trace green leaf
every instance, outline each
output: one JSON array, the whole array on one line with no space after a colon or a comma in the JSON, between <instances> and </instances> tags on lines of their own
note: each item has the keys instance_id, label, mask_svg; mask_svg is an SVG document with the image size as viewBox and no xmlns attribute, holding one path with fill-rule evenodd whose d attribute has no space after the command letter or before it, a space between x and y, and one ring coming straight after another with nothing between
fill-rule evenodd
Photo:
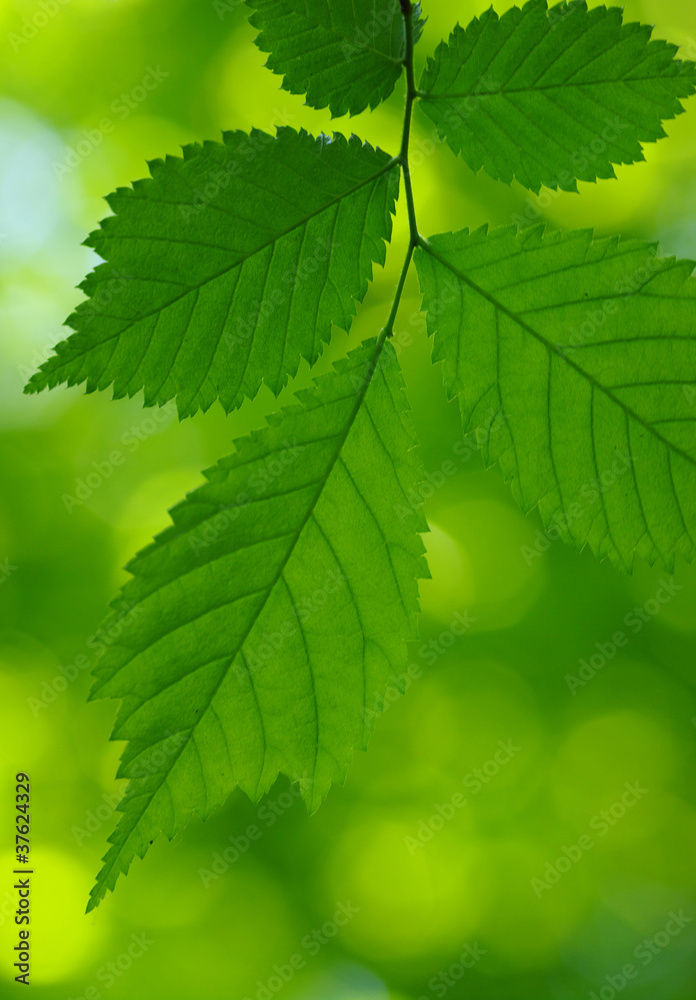
<instances>
[{"instance_id":1,"label":"green leaf","mask_svg":"<svg viewBox=\"0 0 696 1000\"><path fill-rule=\"evenodd\" d=\"M593 240L591 231L546 234L542 227L518 233L515 228L438 235L416 253L430 333L435 335L433 359L442 362L448 395L459 397L465 430L482 432L486 462L499 464L523 510L538 506L545 525L579 548L588 543L596 554L630 571L635 554L672 568L675 552L693 559L696 533L696 280L691 276L694 262L658 258L652 244L614 239Z\"/></svg>"},{"instance_id":2,"label":"green leaf","mask_svg":"<svg viewBox=\"0 0 696 1000\"><path fill-rule=\"evenodd\" d=\"M106 260L81 285L89 297L66 322L77 331L55 348L56 352L29 381L26 391L34 392L66 382L70 385L86 382L87 392L113 385L115 399L144 389L145 405L162 404L176 396L180 417L207 409L217 397L228 412L256 394L263 380L276 395L297 371L301 356L313 364L330 338L332 322L348 331L358 302L365 296L374 261L383 265L399 183L399 167L386 154L356 139L318 137L283 127L275 138L259 131L225 133L224 142L184 147L184 157L151 163L152 177L115 192L107 200L113 212L86 241Z\"/></svg>"},{"instance_id":3,"label":"green leaf","mask_svg":"<svg viewBox=\"0 0 696 1000\"><path fill-rule=\"evenodd\" d=\"M546 0L532 0L521 9L514 7L500 18L492 8L464 29L457 25L447 43L442 42L423 72L421 109L435 122L441 135L475 172L483 168L494 178L510 184L514 178L522 185L538 192L542 184L552 189L577 190L576 179L588 181L615 176L612 164L627 164L643 160L642 143L652 142L665 135L660 123L683 112L680 100L694 93L696 65L673 58L678 48L663 41L650 41L651 28L637 23L622 24L622 9L599 7L588 10L585 2L562 3L547 10Z\"/></svg>"},{"instance_id":4,"label":"green leaf","mask_svg":"<svg viewBox=\"0 0 696 1000\"><path fill-rule=\"evenodd\" d=\"M194 813L204 818L238 786L255 801L268 790L280 772L297 781L310 811L317 809L333 781L343 781L355 747L366 748L376 707L391 676L405 666L406 640L416 637L417 578L427 574L420 534L426 523L408 501L420 478L413 450L415 441L396 355L383 336L363 345L299 396L300 403L270 417L268 427L236 443L236 452L206 473L208 481L172 511L173 524L128 566L133 576L121 594L128 616L115 612L102 634L113 637L97 667L93 696L123 699L112 738L129 741L118 776L131 779L120 809L121 815L88 907L94 907L136 855L142 857L160 830L173 837ZM414 516L395 517L395 508L406 505Z\"/></svg>"},{"instance_id":5,"label":"green leaf","mask_svg":"<svg viewBox=\"0 0 696 1000\"><path fill-rule=\"evenodd\" d=\"M291 93L306 94L306 103L318 110L329 106L332 116L360 113L368 107L373 108L390 95L402 72L406 48L405 24L399 0L292 0L247 0L256 13L250 17L251 24L262 30L255 42L262 51L271 53L265 65L274 72L285 76L282 86ZM415 40L421 35L420 5L415 4L413 15Z\"/></svg>"}]
</instances>

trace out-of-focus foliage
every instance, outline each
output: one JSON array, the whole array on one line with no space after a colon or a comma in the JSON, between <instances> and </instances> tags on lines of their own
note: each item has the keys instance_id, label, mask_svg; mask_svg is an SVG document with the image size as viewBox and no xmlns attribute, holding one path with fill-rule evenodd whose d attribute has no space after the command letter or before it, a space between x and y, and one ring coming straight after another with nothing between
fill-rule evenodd
<instances>
[{"instance_id":1,"label":"out-of-focus foliage","mask_svg":"<svg viewBox=\"0 0 696 1000\"><path fill-rule=\"evenodd\" d=\"M158 5L149 0L71 0L48 14L34 2L3 5L3 101L0 107L0 259L2 263L0 571L0 722L3 731L2 830L14 771L21 766L34 778L36 997L79 1000L90 987L113 1000L257 999L297 954L305 962L279 994L301 1000L417 1000L442 996L486 1000L583 1000L633 964L637 972L620 995L645 1000L688 1000L694 995L694 923L669 935L670 912L696 916L694 762L695 738L696 573L679 564L673 577L639 564L631 579L543 534L537 515L522 516L498 475L485 475L473 441L462 440L457 408L445 402L440 371L431 368L416 282L411 278L394 336L422 444L432 580L421 585L425 615L407 676L396 679L368 755L358 754L348 779L310 820L294 786L278 783L259 807L236 795L215 817L150 850L148 878L131 879L95 916L84 917L84 902L113 820L117 747L106 744L115 711L108 703L86 704L87 674L103 637L93 637L127 558L167 524L165 508L200 483L200 473L278 405L268 390L227 419L220 407L178 425L173 407L142 411L139 399L114 403L73 390L26 398L21 387L60 336L60 323L82 298L71 289L97 261L80 243L104 214L103 194L147 173L145 161L235 127L332 129L330 118L279 89L235 0ZM421 118L414 135L414 179L424 233L482 225L539 222L660 241L662 252L690 258L696 251L696 132L688 114L666 125L670 139L646 150L646 163L616 169L620 180L579 185L583 196L502 187L452 158ZM321 370L384 324L406 239L406 220L400 212L385 273L379 272L349 339L338 332ZM681 43L683 59L696 52L696 14L687 0L626 0L626 19L657 24L655 35ZM361 123L361 137L392 153L398 146L403 96L395 94ZM486 5L431 4L418 58L422 62L458 18L464 25ZM6 978L14 928L3 905L0 941ZM167 76L150 92L142 82L153 69ZM486 954L458 977L477 945Z\"/></svg>"}]
</instances>

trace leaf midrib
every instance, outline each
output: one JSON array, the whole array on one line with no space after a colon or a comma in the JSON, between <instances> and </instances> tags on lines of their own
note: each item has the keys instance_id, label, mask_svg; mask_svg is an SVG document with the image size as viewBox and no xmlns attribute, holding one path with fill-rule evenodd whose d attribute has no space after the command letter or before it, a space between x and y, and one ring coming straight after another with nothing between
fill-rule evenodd
<instances>
[{"instance_id":1,"label":"leaf midrib","mask_svg":"<svg viewBox=\"0 0 696 1000\"><path fill-rule=\"evenodd\" d=\"M372 53L396 65L403 65L403 59L397 59L372 46L367 46L356 44L354 40L342 32L336 29L332 19L330 29L319 22L307 12L299 12L286 0L275 0L278 6L283 6L293 14L306 20L321 30L330 33L367 53ZM260 28L261 34L268 30L267 28ZM270 49L264 49L261 51L270 52ZM356 31L359 28L356 22Z\"/></svg>"},{"instance_id":2,"label":"leaf midrib","mask_svg":"<svg viewBox=\"0 0 696 1000\"><path fill-rule=\"evenodd\" d=\"M469 97L490 98L504 94L525 93L533 93L546 90L550 90L622 84L688 79L696 80L696 68L693 72L676 74L668 76L661 74L644 77L632 77L590 81L568 82L557 84L536 85L532 84L522 87L508 88L504 85L494 91L488 90L482 91L472 90L465 92L445 92L439 93L419 91L419 96L423 101L464 99Z\"/></svg>"},{"instance_id":3,"label":"leaf midrib","mask_svg":"<svg viewBox=\"0 0 696 1000\"><path fill-rule=\"evenodd\" d=\"M648 422L616 396L609 387L604 386L593 376L576 363L564 352L535 329L513 310L502 304L493 294L489 293L440 254L426 241L422 240L420 244L421 248L449 270L461 281L489 302L493 307L506 315L545 347L548 352L560 358L595 388L605 394L608 398L649 432L670 450L686 460L692 465L696 467L696 459L688 453L664 437Z\"/></svg>"},{"instance_id":4,"label":"leaf midrib","mask_svg":"<svg viewBox=\"0 0 696 1000\"><path fill-rule=\"evenodd\" d=\"M305 225L314 218L339 204L369 184L374 182L399 164L398 158L393 157L379 171L305 217L295 224L216 273L205 278L196 284L187 286L185 290L163 305L155 308L144 314L126 322L125 327L94 344L88 344L84 348L72 352L59 362L59 354L48 360L53 363L49 372L44 372L44 378L98 348L123 334L133 326L167 310L186 296L219 279L296 230ZM109 236L105 238L116 241L122 237ZM41 373L41 371L32 376L32 382ZM113 264L113 261L105 257L104 262Z\"/></svg>"},{"instance_id":5,"label":"leaf midrib","mask_svg":"<svg viewBox=\"0 0 696 1000\"><path fill-rule=\"evenodd\" d=\"M346 441L364 401L377 368L378 360L385 343L387 330L385 329L376 340L375 349L369 361L370 368L356 397L356 401L347 421L346 427L340 436L335 449L329 461L326 473L319 482L315 498L310 505L276 574L266 590L264 598L260 602L245 633L238 641L236 651L231 655L228 667L223 671L200 713L167 770L163 771L161 780L148 796L147 801L131 827L127 836L118 848L110 865L101 872L103 885L119 859L121 848L149 808L155 796L166 782L174 766L195 735L197 727L212 704L217 693L227 676L236 656L242 652L245 643L258 618L282 576L306 526L312 516L332 472L340 456ZM103 891L91 898L91 910L103 896ZM252 688L255 694L253 678L249 671ZM124 811L123 817L131 818ZM115 849L118 841L113 841ZM118 826L113 834L118 833Z\"/></svg>"}]
</instances>

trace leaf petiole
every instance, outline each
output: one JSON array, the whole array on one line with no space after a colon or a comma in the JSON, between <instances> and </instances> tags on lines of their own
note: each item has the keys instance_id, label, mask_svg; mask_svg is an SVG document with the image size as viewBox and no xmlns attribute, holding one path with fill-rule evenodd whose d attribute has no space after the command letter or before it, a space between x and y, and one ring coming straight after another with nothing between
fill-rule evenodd
<instances>
[{"instance_id":1,"label":"leaf petiole","mask_svg":"<svg viewBox=\"0 0 696 1000\"><path fill-rule=\"evenodd\" d=\"M413 107L417 94L415 85L414 58L413 10L410 0L401 0L401 6L405 21L406 41L406 50L404 58L404 64L406 71L407 88L401 148L398 159L403 173L409 221L409 246L398 284L389 318L383 332L386 338L391 337L405 283L415 249L423 241L418 231L409 160L409 148Z\"/></svg>"}]
</instances>

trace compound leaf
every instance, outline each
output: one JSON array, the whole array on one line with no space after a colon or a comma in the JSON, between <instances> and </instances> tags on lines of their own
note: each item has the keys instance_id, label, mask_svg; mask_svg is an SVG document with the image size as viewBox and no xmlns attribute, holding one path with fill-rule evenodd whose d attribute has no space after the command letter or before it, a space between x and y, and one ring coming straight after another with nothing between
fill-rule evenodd
<instances>
[{"instance_id":1,"label":"compound leaf","mask_svg":"<svg viewBox=\"0 0 696 1000\"><path fill-rule=\"evenodd\" d=\"M296 372L301 357L313 364L330 338L332 322L348 331L358 302L364 297L375 261L383 265L399 183L399 167L383 151L338 135L331 139L283 128L273 137L259 131L225 133L223 142L185 147L183 159L171 157L151 164L152 177L115 192L107 200L113 212L86 241L106 260L80 285L89 297L66 322L75 331L28 382L27 393L62 384L86 383L87 392L113 386L115 399L144 389L145 405L162 404L176 396L180 417L207 409L217 397L228 412L256 394L263 380L276 395Z\"/></svg>"},{"instance_id":2,"label":"compound leaf","mask_svg":"<svg viewBox=\"0 0 696 1000\"><path fill-rule=\"evenodd\" d=\"M93 696L123 699L112 738L128 741L118 776L130 779L117 826L88 907L92 909L161 831L173 838L195 812L204 818L238 786L256 801L282 772L297 782L310 811L317 808L334 780L343 781L355 747L364 748L389 677L405 666L406 640L414 637L418 603L417 578L427 574L420 533L426 526L417 508L412 519L393 516L420 481L412 428L395 351L382 339L367 342L298 397L301 403L271 416L268 427L236 443L236 451L206 473L208 481L172 510L173 524L130 563L131 579L121 594L129 615L115 614L102 633L113 637L97 667Z\"/></svg>"},{"instance_id":3,"label":"compound leaf","mask_svg":"<svg viewBox=\"0 0 696 1000\"><path fill-rule=\"evenodd\" d=\"M541 186L577 191L576 178L585 181L615 177L613 164L628 164L644 159L641 146L665 135L660 123L684 111L680 101L695 92L696 68L693 62L675 60L676 46L650 38L652 28L635 23L622 24L622 9L599 7L588 10L585 2L561 3L547 10L546 0L532 0L521 9L514 7L499 18L492 8L464 29L457 25L447 43L442 42L423 72L421 109L436 123L440 134L474 171L483 168L494 178L510 183L514 180L537 193Z\"/></svg>"},{"instance_id":4,"label":"compound leaf","mask_svg":"<svg viewBox=\"0 0 696 1000\"><path fill-rule=\"evenodd\" d=\"M261 31L255 42L261 50L270 53L266 66L284 77L282 86L291 93L306 94L306 103L317 109L329 107L332 115L357 114L369 107L374 108L391 94L402 72L406 48L405 22L399 0L285 0L248 0L255 12L249 21ZM415 4L413 14L415 40L421 35L420 6Z\"/></svg>"},{"instance_id":5,"label":"compound leaf","mask_svg":"<svg viewBox=\"0 0 696 1000\"><path fill-rule=\"evenodd\" d=\"M696 542L696 290L692 262L657 258L654 246L639 241L594 240L591 231L544 234L543 226L519 233L514 227L436 236L417 251L417 262L430 331L435 336L433 359L442 362L447 393L459 398L465 430L482 429L486 463L498 463L525 512L538 505L544 524L578 547L589 544L595 553L630 571L635 554L672 568L676 553L693 559Z\"/></svg>"}]
</instances>

